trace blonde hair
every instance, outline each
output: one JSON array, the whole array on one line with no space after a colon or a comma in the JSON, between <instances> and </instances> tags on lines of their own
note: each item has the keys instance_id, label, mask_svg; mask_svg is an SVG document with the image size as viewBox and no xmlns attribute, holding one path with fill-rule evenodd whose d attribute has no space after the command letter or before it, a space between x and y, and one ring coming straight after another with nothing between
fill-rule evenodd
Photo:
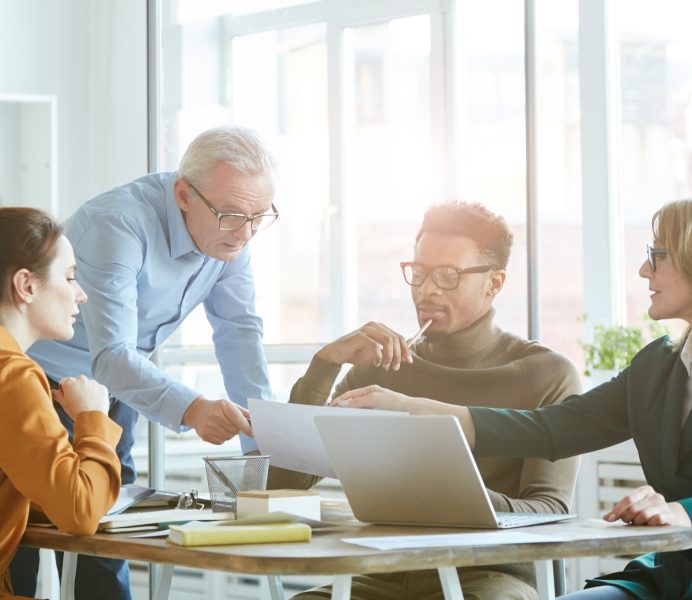
<instances>
[{"instance_id":1,"label":"blonde hair","mask_svg":"<svg viewBox=\"0 0 692 600\"><path fill-rule=\"evenodd\" d=\"M667 203L652 216L652 228L655 245L665 249L676 270L685 277L690 284L692 284L692 199L685 199ZM681 348L690 332L691 328L689 325L678 344Z\"/></svg>"}]
</instances>

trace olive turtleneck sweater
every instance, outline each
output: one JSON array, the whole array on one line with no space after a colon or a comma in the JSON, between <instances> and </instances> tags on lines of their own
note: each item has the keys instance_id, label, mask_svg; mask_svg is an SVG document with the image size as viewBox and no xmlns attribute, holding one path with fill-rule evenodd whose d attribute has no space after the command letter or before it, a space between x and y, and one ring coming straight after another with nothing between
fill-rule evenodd
<instances>
[{"instance_id":1,"label":"olive turtleneck sweater","mask_svg":"<svg viewBox=\"0 0 692 600\"><path fill-rule=\"evenodd\" d=\"M335 387L334 396L354 388L375 384L412 396L426 397L453 404L492 407L531 409L558 402L581 389L579 376L573 364L565 357L533 341L529 341L502 330L494 322L494 308L468 328L446 336L424 337L415 345L413 364L402 363L399 371L387 371L373 367L353 367ZM540 459L504 457L477 458L478 466L495 509L499 511L568 513L578 468L578 457L552 462ZM327 363L315 357L304 376L296 382L291 392L290 403L325 405L341 367ZM270 487L310 487L318 479L279 469L271 469ZM496 569L511 573L534 586L534 577L528 565L501 565Z\"/></svg>"}]
</instances>

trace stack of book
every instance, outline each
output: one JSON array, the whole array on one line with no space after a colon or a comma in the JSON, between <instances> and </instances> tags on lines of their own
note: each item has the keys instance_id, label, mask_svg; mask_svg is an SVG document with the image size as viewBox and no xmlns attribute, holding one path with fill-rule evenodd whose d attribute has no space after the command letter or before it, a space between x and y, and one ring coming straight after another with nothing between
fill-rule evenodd
<instances>
[{"instance_id":1,"label":"stack of book","mask_svg":"<svg viewBox=\"0 0 692 600\"><path fill-rule=\"evenodd\" d=\"M203 521L227 521L235 519L235 514L231 512L221 513L215 513L210 509L197 510L189 509L168 509L164 510L149 510L134 512L126 512L114 515L107 515L102 518L97 531L111 533L119 533L166 529L172 524L182 524L192 521L198 522Z\"/></svg>"}]
</instances>

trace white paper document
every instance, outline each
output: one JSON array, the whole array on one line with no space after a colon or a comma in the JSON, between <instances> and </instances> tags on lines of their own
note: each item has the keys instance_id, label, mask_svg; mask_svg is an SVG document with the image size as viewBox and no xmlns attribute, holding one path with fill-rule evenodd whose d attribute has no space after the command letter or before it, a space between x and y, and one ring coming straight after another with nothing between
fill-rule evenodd
<instances>
[{"instance_id":1,"label":"white paper document","mask_svg":"<svg viewBox=\"0 0 692 600\"><path fill-rule=\"evenodd\" d=\"M248 404L254 437L260 452L271 456L270 465L325 477L337 478L322 441L314 421L314 416L324 414L334 415L365 414L373 415L384 414L408 414L366 409L334 408L335 407L291 404L248 398Z\"/></svg>"},{"instance_id":2,"label":"white paper document","mask_svg":"<svg viewBox=\"0 0 692 600\"><path fill-rule=\"evenodd\" d=\"M530 527L531 531L514 529L508 530L446 534L399 536L380 536L352 538L343 538L344 542L384 551L393 550L419 548L454 547L508 544L516 544L573 541L577 540L612 539L614 535L621 537L651 535L658 534L655 527L625 525L623 522L609 523L598 518L578 521L567 521L553 524Z\"/></svg>"},{"instance_id":3,"label":"white paper document","mask_svg":"<svg viewBox=\"0 0 692 600\"><path fill-rule=\"evenodd\" d=\"M438 534L428 535L343 538L343 542L384 551L420 548L484 546L506 544L555 542L572 540L574 536L555 534L542 534L513 531L490 531L479 533Z\"/></svg>"}]
</instances>

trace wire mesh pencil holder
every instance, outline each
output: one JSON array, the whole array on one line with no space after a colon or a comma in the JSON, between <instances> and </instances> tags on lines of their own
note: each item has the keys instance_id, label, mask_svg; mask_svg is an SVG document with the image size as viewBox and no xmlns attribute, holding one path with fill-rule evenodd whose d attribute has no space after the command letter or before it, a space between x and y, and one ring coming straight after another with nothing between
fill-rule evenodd
<instances>
[{"instance_id":1,"label":"wire mesh pencil holder","mask_svg":"<svg viewBox=\"0 0 692 600\"><path fill-rule=\"evenodd\" d=\"M270 456L266 455L248 456L204 457L207 479L213 512L237 512L237 492L241 491L262 490L266 488Z\"/></svg>"}]
</instances>

